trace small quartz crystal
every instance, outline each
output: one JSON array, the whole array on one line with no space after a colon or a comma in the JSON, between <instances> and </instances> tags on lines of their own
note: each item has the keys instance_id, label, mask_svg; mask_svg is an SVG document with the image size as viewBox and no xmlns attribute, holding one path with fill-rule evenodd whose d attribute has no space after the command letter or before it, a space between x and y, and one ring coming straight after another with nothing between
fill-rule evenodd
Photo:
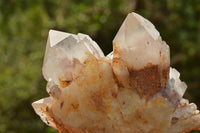
<instances>
[{"instance_id":1,"label":"small quartz crystal","mask_svg":"<svg viewBox=\"0 0 200 133\"><path fill-rule=\"evenodd\" d=\"M47 125L57 129L58 133L181 133L200 128L200 115L195 104L190 102L186 99L182 98L187 88L186 84L180 80L180 73L173 68L170 68L170 55L169 46L161 38L159 33L151 22L136 13L129 13L115 37L113 41L113 50L109 55L105 56L97 44L87 35L78 33L77 35L58 31L50 30L42 69L44 77L47 81L46 89L50 96L35 102L32 105L35 111Z\"/></svg>"}]
</instances>

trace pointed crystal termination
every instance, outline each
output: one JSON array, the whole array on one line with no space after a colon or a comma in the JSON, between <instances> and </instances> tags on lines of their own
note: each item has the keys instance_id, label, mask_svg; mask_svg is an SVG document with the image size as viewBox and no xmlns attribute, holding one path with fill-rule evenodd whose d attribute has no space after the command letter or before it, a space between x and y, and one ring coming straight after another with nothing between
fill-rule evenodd
<instances>
[{"instance_id":1,"label":"pointed crystal termination","mask_svg":"<svg viewBox=\"0 0 200 133\"><path fill-rule=\"evenodd\" d=\"M113 41L114 52L113 50L113 66L114 72L117 77L119 84L123 87L128 87L132 88L137 91L140 96L147 99L151 96L159 91L159 90L164 88L168 78L169 72L170 61L169 56L169 48L167 44L161 40L160 34L155 28L153 24L146 19L139 15L135 13L130 13L126 18L117 34Z\"/></svg>"},{"instance_id":2,"label":"pointed crystal termination","mask_svg":"<svg viewBox=\"0 0 200 133\"><path fill-rule=\"evenodd\" d=\"M46 49L43 66L42 70L44 76L47 81L51 81L51 80L62 87L66 85L72 81L72 79L76 77L76 73L73 73L81 69L81 65L87 58L89 54L93 54L96 58L101 58L105 56L99 47L89 36L84 34L80 34L76 35L58 31L52 30L50 30L48 39Z\"/></svg>"}]
</instances>

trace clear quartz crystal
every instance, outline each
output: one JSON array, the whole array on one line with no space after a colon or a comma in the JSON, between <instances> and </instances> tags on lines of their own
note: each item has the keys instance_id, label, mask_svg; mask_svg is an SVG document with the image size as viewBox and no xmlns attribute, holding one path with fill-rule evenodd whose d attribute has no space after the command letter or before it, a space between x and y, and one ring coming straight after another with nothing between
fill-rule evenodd
<instances>
[{"instance_id":1,"label":"clear quartz crystal","mask_svg":"<svg viewBox=\"0 0 200 133\"><path fill-rule=\"evenodd\" d=\"M117 50L120 54L121 52L121 57L124 61L128 62L128 65L132 66L136 69L140 69L144 67L149 63L155 64L159 64L160 62L160 53L162 42L159 32L155 29L154 25L146 19L135 13L129 13L118 32L113 41L114 45L115 47L116 45L116 51L114 48L114 54Z\"/></svg>"},{"instance_id":2,"label":"clear quartz crystal","mask_svg":"<svg viewBox=\"0 0 200 133\"><path fill-rule=\"evenodd\" d=\"M126 18L113 41L113 51L105 57L98 45L87 35L80 33L76 35L58 31L50 30L42 69L44 77L48 81L46 89L50 96L35 102L32 105L35 111L46 124L57 129L59 133L150 133L177 133L186 132L200 128L200 115L195 104L190 102L186 99L182 98L187 88L186 84L180 80L180 73L170 66L169 46L162 40L159 33L151 22L136 13L130 13Z\"/></svg>"},{"instance_id":3,"label":"clear quartz crystal","mask_svg":"<svg viewBox=\"0 0 200 133\"><path fill-rule=\"evenodd\" d=\"M168 78L169 66L170 62L169 55L169 48L167 44L162 40L159 33L151 22L139 15L135 13L129 13L118 32L113 41L114 50L113 51L113 70L122 86L129 86L133 89L137 91L141 97L149 98L152 95L158 92L159 90L164 88ZM128 79L124 80L123 76L130 77ZM142 84L146 81L146 85ZM131 83L126 82L129 80Z\"/></svg>"},{"instance_id":4,"label":"clear quartz crystal","mask_svg":"<svg viewBox=\"0 0 200 133\"><path fill-rule=\"evenodd\" d=\"M59 78L63 78L61 79L64 80L71 81L73 78L73 74L77 72L74 70L76 66L82 63L87 59L89 53L90 54L91 54L98 58L104 57L104 55L100 48L98 46L89 36L82 34L75 35L67 33L57 31L53 30L50 30L48 39L47 44L44 60L43 69L42 67L44 78L48 81L52 80L57 84L59 84Z\"/></svg>"}]
</instances>

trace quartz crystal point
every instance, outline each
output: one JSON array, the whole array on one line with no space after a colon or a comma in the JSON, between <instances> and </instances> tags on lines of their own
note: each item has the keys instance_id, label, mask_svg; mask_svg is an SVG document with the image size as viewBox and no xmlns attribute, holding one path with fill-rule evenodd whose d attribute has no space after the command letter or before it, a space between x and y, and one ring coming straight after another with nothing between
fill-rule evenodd
<instances>
[{"instance_id":1,"label":"quartz crystal point","mask_svg":"<svg viewBox=\"0 0 200 133\"><path fill-rule=\"evenodd\" d=\"M167 44L162 40L159 33L155 28L153 24L141 16L135 13L129 13L113 41L113 51L105 57L98 45L88 36L83 34L76 35L53 30L50 30L48 39L42 71L47 83L46 89L50 96L35 102L32 105L36 112L46 124L57 129L59 133L181 133L200 128L200 115L195 104L190 102L186 99L182 98L187 88L186 84L180 80L180 75L178 71L170 67L169 48Z\"/></svg>"},{"instance_id":2,"label":"quartz crystal point","mask_svg":"<svg viewBox=\"0 0 200 133\"><path fill-rule=\"evenodd\" d=\"M159 33L155 28L153 24L146 19L135 13L130 13L125 20L122 25L114 39L113 44L114 49L113 54L113 69L116 76L119 82L122 87L128 87L136 91L141 97L148 98L159 91L159 90L164 89L166 83L168 78L169 66L170 62L169 55L169 47L166 43L162 41Z\"/></svg>"}]
</instances>

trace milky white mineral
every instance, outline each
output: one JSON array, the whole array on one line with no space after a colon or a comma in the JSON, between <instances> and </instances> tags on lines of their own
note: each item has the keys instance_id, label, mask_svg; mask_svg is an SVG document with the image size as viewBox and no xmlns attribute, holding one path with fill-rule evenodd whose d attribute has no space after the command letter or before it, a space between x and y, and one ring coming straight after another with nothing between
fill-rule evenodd
<instances>
[{"instance_id":1,"label":"milky white mineral","mask_svg":"<svg viewBox=\"0 0 200 133\"><path fill-rule=\"evenodd\" d=\"M48 39L42 71L44 76L48 83L46 89L50 96L35 102L32 104L35 111L46 124L57 129L59 133L180 133L189 131L200 128L200 115L195 104L191 103L182 97L186 89L186 84L179 79L180 73L170 66L169 47L161 38L159 33L155 28L153 24L141 16L135 13L130 13L126 18L113 41L113 51L106 57L99 47L88 35L80 34L76 35L53 30L50 30Z\"/></svg>"}]
</instances>

